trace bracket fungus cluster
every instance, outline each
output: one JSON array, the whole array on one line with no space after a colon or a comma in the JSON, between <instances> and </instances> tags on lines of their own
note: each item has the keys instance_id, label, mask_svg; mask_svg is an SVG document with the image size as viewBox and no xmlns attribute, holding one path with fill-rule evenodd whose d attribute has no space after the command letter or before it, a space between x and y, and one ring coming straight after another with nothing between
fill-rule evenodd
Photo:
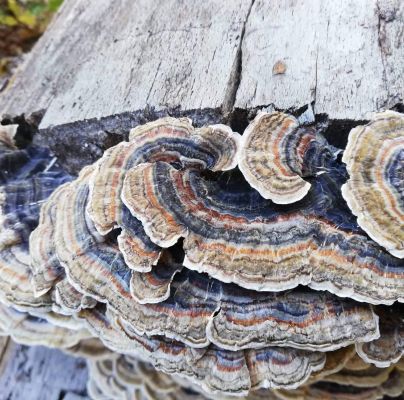
<instances>
[{"instance_id":1,"label":"bracket fungus cluster","mask_svg":"<svg viewBox=\"0 0 404 400\"><path fill-rule=\"evenodd\" d=\"M29 236L38 223L39 211L42 204L56 188L72 179L55 162L48 150L35 146L19 149L15 146L14 137L17 132L17 126L0 126L0 266L0 336L9 336L18 343L43 345L65 349L72 348L81 342L91 339L90 332L70 315L66 315L54 299L55 290L37 298L32 282L31 259L29 248Z\"/></svg>"},{"instance_id":2,"label":"bracket fungus cluster","mask_svg":"<svg viewBox=\"0 0 404 400\"><path fill-rule=\"evenodd\" d=\"M404 343L404 263L402 259L404 209L403 192L404 116L391 112L379 113L369 124L352 130L345 153L326 142L319 124L305 125L289 114L260 112L241 136L223 124L194 128L188 119L164 118L132 129L128 140L108 149L97 162L84 168L76 179L65 174L44 148L16 149L12 142L13 127L0 132L0 166L10 165L10 160L19 160L14 168L3 168L0 180L0 330L24 343L38 339L80 355L97 354L90 361L89 393L95 398L216 398L280 399L325 398L332 392L335 399L377 399L385 395L396 396L404 392L402 358Z\"/></svg>"}]
</instances>

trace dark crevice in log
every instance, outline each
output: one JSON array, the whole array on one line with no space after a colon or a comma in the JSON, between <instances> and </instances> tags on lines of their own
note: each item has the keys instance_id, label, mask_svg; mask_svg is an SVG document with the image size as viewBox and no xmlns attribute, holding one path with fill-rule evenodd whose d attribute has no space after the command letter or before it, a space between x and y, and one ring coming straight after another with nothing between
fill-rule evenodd
<instances>
[{"instance_id":1,"label":"dark crevice in log","mask_svg":"<svg viewBox=\"0 0 404 400\"><path fill-rule=\"evenodd\" d=\"M236 101L237 92L240 85L242 72L243 46L243 42L245 34L247 22L251 13L252 8L254 4L255 0L251 0L251 2L245 19L243 25L240 36L240 39L231 73L229 78L229 82L227 86L227 90L224 101L223 106L223 113L226 119L227 120L230 115L231 111L234 109L234 105Z\"/></svg>"},{"instance_id":2,"label":"dark crevice in log","mask_svg":"<svg viewBox=\"0 0 404 400\"><path fill-rule=\"evenodd\" d=\"M346 146L349 133L352 128L358 125L367 123L369 121L363 120L330 120L326 114L315 114L315 121L317 125L321 127L322 133L325 136L329 143L343 150ZM279 111L285 111L297 117L306 111L308 107L307 105L297 109L293 109L283 110L273 106L274 105L265 105L263 106L248 110L245 109L235 108L231 115L229 123L230 127L236 132L243 133L244 130L257 114L259 110L270 107L274 110Z\"/></svg>"},{"instance_id":3,"label":"dark crevice in log","mask_svg":"<svg viewBox=\"0 0 404 400\"><path fill-rule=\"evenodd\" d=\"M402 113L404 113L404 103L399 103L395 104L392 108L392 110Z\"/></svg>"},{"instance_id":4,"label":"dark crevice in log","mask_svg":"<svg viewBox=\"0 0 404 400\"><path fill-rule=\"evenodd\" d=\"M97 160L107 148L111 147L120 142L128 139L130 129L137 126L157 119L165 116L182 117L187 117L191 118L195 126L200 126L222 122L222 115L220 110L216 109L190 110L186 111L179 109L166 109L161 111L157 111L152 108L131 112L127 112L98 119L90 119L52 127L44 129L40 129L34 141L37 144L46 146L50 148L58 158L60 162L70 173L77 174L83 166L90 164Z\"/></svg>"},{"instance_id":5,"label":"dark crevice in log","mask_svg":"<svg viewBox=\"0 0 404 400\"><path fill-rule=\"evenodd\" d=\"M364 120L360 121L344 120L329 120L327 129L323 133L329 143L341 149L345 149L347 143L348 137L350 130L356 126L365 124L369 121Z\"/></svg>"},{"instance_id":6,"label":"dark crevice in log","mask_svg":"<svg viewBox=\"0 0 404 400\"><path fill-rule=\"evenodd\" d=\"M38 130L39 125L42 118L45 113L40 111L35 113L34 113L27 117L23 114L16 116L7 116L0 121L1 124L5 125L14 124L18 124L17 135L16 133L15 141L18 148L24 148L32 142L34 136Z\"/></svg>"},{"instance_id":7,"label":"dark crevice in log","mask_svg":"<svg viewBox=\"0 0 404 400\"><path fill-rule=\"evenodd\" d=\"M59 163L70 173L77 174L83 167L97 161L106 149L128 139L130 129L165 116L182 117L191 117L194 126L198 127L211 124L226 123L236 132L242 133L261 109L270 110L285 111L297 117L308 110L309 104L298 108L283 110L272 104L250 109L234 108L230 114L224 114L222 109L212 108L189 110L183 110L179 108L169 108L158 111L151 107L131 112L127 112L97 119L91 119L54 126L44 129L38 129L43 112L39 112L28 116L22 115L3 119L2 124L16 123L20 125L17 134L17 143L18 147L24 147L32 141L36 144L49 147L58 159ZM315 122L329 143L339 148L344 149L346 145L349 132L353 127L368 122L363 120L330 120L326 114L316 114ZM393 107L397 111L403 112L404 107L401 102Z\"/></svg>"}]
</instances>

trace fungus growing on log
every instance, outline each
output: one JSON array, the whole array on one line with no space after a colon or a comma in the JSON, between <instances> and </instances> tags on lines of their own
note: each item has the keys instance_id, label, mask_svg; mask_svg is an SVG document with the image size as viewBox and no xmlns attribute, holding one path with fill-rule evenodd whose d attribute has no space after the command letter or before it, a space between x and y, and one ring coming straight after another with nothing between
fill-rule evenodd
<instances>
[{"instance_id":1,"label":"fungus growing on log","mask_svg":"<svg viewBox=\"0 0 404 400\"><path fill-rule=\"evenodd\" d=\"M185 390L173 377L156 370L149 364L142 362L131 357L110 353L110 358L102 360L92 360L88 362L89 370L89 380L87 387L89 393L92 399L103 399L107 398L116 399L144 399L197 400L202 400L206 399L204 396Z\"/></svg>"},{"instance_id":2,"label":"fungus growing on log","mask_svg":"<svg viewBox=\"0 0 404 400\"><path fill-rule=\"evenodd\" d=\"M404 353L404 309L402 305L395 305L391 308L382 307L377 310L380 317L380 327L381 337L375 340L366 343L356 343L356 349L358 354L365 362L373 364L379 368L386 368L395 363L399 362Z\"/></svg>"},{"instance_id":3,"label":"fungus growing on log","mask_svg":"<svg viewBox=\"0 0 404 400\"><path fill-rule=\"evenodd\" d=\"M336 373L342 370L350 361L356 355L355 346L347 346L335 351L329 352L326 355L326 363L322 369L313 373L312 374L306 384L309 384L321 381L323 379L329 375Z\"/></svg>"},{"instance_id":4,"label":"fungus growing on log","mask_svg":"<svg viewBox=\"0 0 404 400\"><path fill-rule=\"evenodd\" d=\"M259 192L264 198L269 199L278 204L290 204L302 199L308 192L311 186L303 177L312 177L325 172L327 159L335 159L340 151L327 144L324 138L317 132L315 126L300 126L298 120L293 116L278 112L270 113L260 112L242 135L238 166L249 184Z\"/></svg>"},{"instance_id":5,"label":"fungus growing on log","mask_svg":"<svg viewBox=\"0 0 404 400\"><path fill-rule=\"evenodd\" d=\"M218 281L201 274L184 269L178 272L182 267L169 258L148 274L135 273L128 268L113 238L101 238L91 221L85 216L86 204L89 193L88 183L91 178L92 166L82 172L77 180L59 189L61 193L52 195L57 199L55 215L55 237L50 241L55 244L56 257L64 266L68 279L78 291L106 303L120 315L130 333L160 335L176 339L192 347L207 347L211 342L224 349L233 350L265 347L269 345L277 345L323 351L330 350L359 341L368 341L378 338L377 318L368 305L360 305L350 300L337 299L333 295L299 290L283 294L261 293ZM141 304L136 298L144 299L155 285L158 287L158 298L154 297L151 304ZM157 284L148 288L146 294L136 294L136 290L143 290L149 278L141 279L142 275L149 276L152 282ZM157 276L152 272L163 269L166 274L165 280ZM46 230L40 224L38 230ZM159 295L162 286L163 296Z\"/></svg>"},{"instance_id":6,"label":"fungus growing on log","mask_svg":"<svg viewBox=\"0 0 404 400\"><path fill-rule=\"evenodd\" d=\"M68 348L77 345L80 341L89 337L89 332L84 329L70 329L50 322L45 318L46 314L41 317L32 315L26 312L21 312L11 307L0 304L0 336L10 336L15 342L27 345L42 345L50 347L63 348Z\"/></svg>"},{"instance_id":7,"label":"fungus growing on log","mask_svg":"<svg viewBox=\"0 0 404 400\"><path fill-rule=\"evenodd\" d=\"M130 133L129 142L123 142L107 150L104 155L96 164L90 184L90 197L88 205L88 212L100 234L106 234L116 227L122 228L122 232L118 239L119 245L128 266L137 271L150 271L152 265L156 263L160 252L158 247L154 245L144 233L140 223L131 217L119 197L126 171L142 162L166 161L179 166L200 169L209 169L213 171L221 171L234 168L237 162L236 157L238 149L239 135L232 132L230 128L223 125L215 125L197 129L193 128L190 119L176 119L167 117L135 128Z\"/></svg>"},{"instance_id":8,"label":"fungus growing on log","mask_svg":"<svg viewBox=\"0 0 404 400\"><path fill-rule=\"evenodd\" d=\"M133 215L142 221L146 234L159 246L168 247L176 243L179 238L184 237L185 267L206 273L224 282L232 282L253 290L279 291L303 285L375 304L390 304L404 299L404 264L384 251L361 232L346 207L336 188L344 175L337 165L333 174L323 174L313 184L313 189L303 201L287 206L277 206L262 197L238 178L222 174L215 178L207 177L195 170L178 170L164 162L140 164L127 172L122 191L122 199Z\"/></svg>"},{"instance_id":9,"label":"fungus growing on log","mask_svg":"<svg viewBox=\"0 0 404 400\"><path fill-rule=\"evenodd\" d=\"M0 159L4 162L2 171L7 179L0 185L0 300L8 306L12 306L24 311L41 309L50 311L53 303L50 296L35 297L34 289L31 281L30 256L28 245L29 235L38 223L39 210L41 205L54 189L70 179L53 161L52 157L46 149L32 146L24 150L19 150L7 143L7 147L0 147ZM5 162L7 156L16 164Z\"/></svg>"},{"instance_id":10,"label":"fungus growing on log","mask_svg":"<svg viewBox=\"0 0 404 400\"><path fill-rule=\"evenodd\" d=\"M366 303L387 305L404 301L404 263L365 234L342 197L341 187L349 177L336 149L327 143L316 125L299 125L295 118L282 113L259 114L242 139L223 124L194 129L188 119L164 118L131 130L129 140L110 148L97 162L84 168L74 181L63 172L45 150L19 149L0 137L0 160L22 158L15 169L1 177L0 266L0 301L7 306L3 314L14 312L31 330L42 321L46 332L61 329L84 333L67 351L91 358L89 391L96 397L143 395L144 391L160 397L162 388L171 396L171 387L183 395L182 384L198 392L191 398L247 396L248 400L263 398L279 399L308 394L310 399L336 391L339 400L353 393L355 399L376 398L382 394L400 393L402 348L400 305L373 307ZM278 158L265 158L257 143L265 140ZM146 380L140 366L147 369L150 379ZM105 346L117 354L108 358ZM341 385L349 374L351 386ZM87 333L98 339L92 343ZM300 388L294 393L286 390Z\"/></svg>"},{"instance_id":11,"label":"fungus growing on log","mask_svg":"<svg viewBox=\"0 0 404 400\"><path fill-rule=\"evenodd\" d=\"M392 397L397 397L403 394L404 390L404 375L403 371L395 369L390 374L387 380L381 385L374 387L357 387L346 384L341 385L336 383L328 382L320 382L307 386L303 386L294 391L275 390L275 396L280 400L322 400L326 399L345 400L377 400L385 398L385 396Z\"/></svg>"},{"instance_id":12,"label":"fungus growing on log","mask_svg":"<svg viewBox=\"0 0 404 400\"><path fill-rule=\"evenodd\" d=\"M78 315L87 325L88 329L102 340L105 345L117 352L131 355L142 360L146 360L165 373L176 374L189 379L205 391L212 394L247 395L250 390L256 390L260 388L293 388L297 387L307 380L311 373L321 369L325 363L326 353L314 352L289 348L271 347L260 349L250 349L242 351L230 351L221 349L211 345L207 348L198 349L190 347L178 341L166 339L160 336L150 337L133 333L129 336L117 324L118 316L111 310L96 309L82 310Z\"/></svg>"},{"instance_id":13,"label":"fungus growing on log","mask_svg":"<svg viewBox=\"0 0 404 400\"><path fill-rule=\"evenodd\" d=\"M367 125L357 127L350 131L347 147L342 159L346 165L350 177L348 181L342 188L343 195L352 211L358 218L358 224L366 231L369 236L395 256L400 258L404 258L404 119L404 115L391 111L377 114Z\"/></svg>"},{"instance_id":14,"label":"fungus growing on log","mask_svg":"<svg viewBox=\"0 0 404 400\"><path fill-rule=\"evenodd\" d=\"M379 387L389 379L393 371L393 370L402 371L402 365L398 364L382 368L379 368L371 364L364 362L357 354L347 362L342 369L333 374L329 374L322 379L323 382L331 382L343 385L348 385L360 388L372 388Z\"/></svg>"}]
</instances>

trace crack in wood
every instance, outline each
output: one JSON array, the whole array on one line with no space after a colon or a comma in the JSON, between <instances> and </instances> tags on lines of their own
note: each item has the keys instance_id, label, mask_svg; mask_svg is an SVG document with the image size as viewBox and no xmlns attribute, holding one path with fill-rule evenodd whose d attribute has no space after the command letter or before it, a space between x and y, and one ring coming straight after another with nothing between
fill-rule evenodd
<instances>
[{"instance_id":1,"label":"crack in wood","mask_svg":"<svg viewBox=\"0 0 404 400\"><path fill-rule=\"evenodd\" d=\"M240 36L239 44L237 50L235 58L234 63L227 87L225 98L222 109L226 119L229 120L228 115L234 110L234 106L236 99L238 89L240 85L242 72L242 62L243 54L242 50L246 28L247 23L249 19L255 0L251 0L249 8L245 19L243 25Z\"/></svg>"}]
</instances>

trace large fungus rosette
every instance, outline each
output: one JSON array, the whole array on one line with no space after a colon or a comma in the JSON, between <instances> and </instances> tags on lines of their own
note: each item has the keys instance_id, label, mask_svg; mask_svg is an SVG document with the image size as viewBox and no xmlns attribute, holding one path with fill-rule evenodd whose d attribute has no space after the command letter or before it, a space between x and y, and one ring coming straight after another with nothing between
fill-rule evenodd
<instances>
[{"instance_id":1,"label":"large fungus rosette","mask_svg":"<svg viewBox=\"0 0 404 400\"><path fill-rule=\"evenodd\" d=\"M404 298L404 265L393 248L370 233L344 199L358 175L350 163L367 142L387 134L395 144L402 135L397 130L401 116L389 112L351 135L352 146L341 161L341 151L326 142L320 124L303 125L294 117L278 112L270 114L260 113L241 136L222 124L194 129L189 119L164 118L132 129L128 140L108 149L97 162L84 168L75 180L64 173L46 149L35 148L17 149L12 140L15 128L0 129L0 163L10 169L0 174L0 302L0 322L4 333L26 341L26 334L38 339L42 328L43 338L75 354L91 358L88 391L95 398L205 398L245 397L249 399L323 398L331 395L338 399L371 399L402 394L402 302ZM392 203L386 193L400 193L400 145L387 153L382 180L375 180L378 186L388 183L381 207ZM376 177L375 164L368 163L358 169L362 178L372 170ZM394 212L387 208L390 218L386 223L391 225ZM384 135L366 138L374 130ZM398 207L400 197L395 195L393 204ZM19 160L12 169L10 160Z\"/></svg>"}]
</instances>

